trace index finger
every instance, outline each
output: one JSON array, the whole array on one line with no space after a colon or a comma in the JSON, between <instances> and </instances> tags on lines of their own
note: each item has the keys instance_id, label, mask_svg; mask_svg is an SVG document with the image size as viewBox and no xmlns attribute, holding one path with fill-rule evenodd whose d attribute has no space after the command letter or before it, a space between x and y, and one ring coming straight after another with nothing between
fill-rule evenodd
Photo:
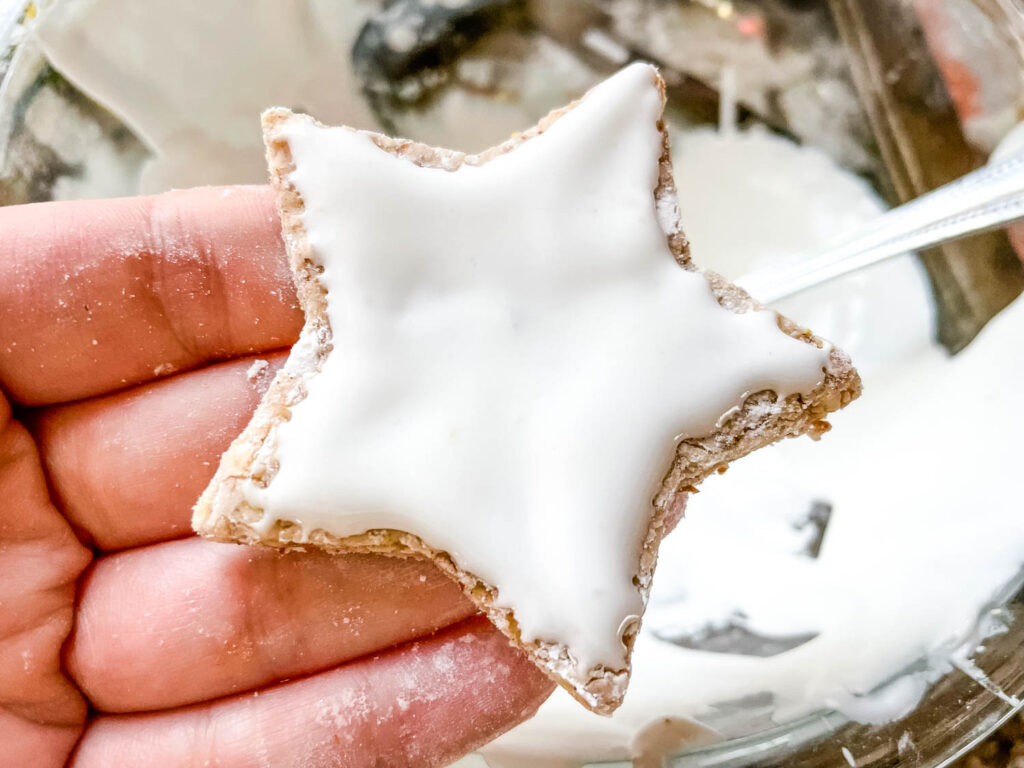
<instances>
[{"instance_id":1,"label":"index finger","mask_svg":"<svg viewBox=\"0 0 1024 768\"><path fill-rule=\"evenodd\" d=\"M0 208L0 384L13 401L28 405L42 405L94 396L216 360L289 346L297 338L302 321L287 263L272 191L266 187L221 187L177 191L149 197L49 203Z\"/></svg>"}]
</instances>

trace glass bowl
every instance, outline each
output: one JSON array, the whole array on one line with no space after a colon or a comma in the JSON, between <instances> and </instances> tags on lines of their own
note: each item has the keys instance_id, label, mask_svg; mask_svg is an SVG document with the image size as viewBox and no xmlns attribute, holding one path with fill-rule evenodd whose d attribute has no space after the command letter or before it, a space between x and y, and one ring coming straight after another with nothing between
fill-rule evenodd
<instances>
[{"instance_id":1,"label":"glass bowl","mask_svg":"<svg viewBox=\"0 0 1024 768\"><path fill-rule=\"evenodd\" d=\"M668 120L675 136L709 124L728 130L753 126L819 149L840 166L861 176L891 205L911 198L981 163L1024 113L1024 19L1006 0L830 0L694 0L426 3L400 2L391 7L420 8L416 44L394 46L389 17L364 0L306 1L325 28L326 47L301 59L311 79L329 77L316 63L348 73L327 102L317 89L275 80L269 67L264 89L240 94L227 107L209 96L251 67L288 64L250 40L246 24L272 28L279 20L273 3L207 2L203 19L192 18L197 44L217 45L218 65L180 90L174 80L148 81L146 66L157 67L159 46L142 33L162 26L144 15L176 13L127 3L26 3L0 1L0 204L125 195L207 183L262 182L264 175L256 113L273 102L308 110L327 122L346 122L471 151L492 145L573 97L632 57L659 63L669 87ZM670 766L947 766L1018 711L1024 692L1024 577L1005 586L944 652L957 663L916 662L883 684L878 694L929 667L928 684L913 710L892 722L863 725L827 708L792 719L773 711L771 701L753 700L713 720L715 744L696 744L664 759ZM922 255L930 280L937 337L951 353L961 350L1022 288L1007 238L998 232ZM125 30L110 27L110 40L90 39L97 52L89 67L77 70L59 53L78 17L97 5L118 10ZM119 63L115 50L127 50L145 64L114 82L96 73ZM226 41L207 36L213 20L231 19L236 28ZM48 15L68 21L58 31L37 29L38 19ZM629 765L595 756L586 765ZM485 757L474 754L459 764L483 766ZM192 134L209 129L201 143Z\"/></svg>"}]
</instances>

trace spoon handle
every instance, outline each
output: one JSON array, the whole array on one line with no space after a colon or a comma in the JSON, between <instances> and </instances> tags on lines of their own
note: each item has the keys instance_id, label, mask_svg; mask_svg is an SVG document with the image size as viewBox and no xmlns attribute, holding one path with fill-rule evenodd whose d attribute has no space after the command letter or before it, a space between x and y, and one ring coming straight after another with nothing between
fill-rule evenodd
<instances>
[{"instance_id":1,"label":"spoon handle","mask_svg":"<svg viewBox=\"0 0 1024 768\"><path fill-rule=\"evenodd\" d=\"M936 245L1000 226L1024 217L1024 152L1018 152L1000 162L985 166L874 219L850 237L820 253L793 257L747 274L736 282L759 301L770 303L845 274L906 252Z\"/></svg>"}]
</instances>

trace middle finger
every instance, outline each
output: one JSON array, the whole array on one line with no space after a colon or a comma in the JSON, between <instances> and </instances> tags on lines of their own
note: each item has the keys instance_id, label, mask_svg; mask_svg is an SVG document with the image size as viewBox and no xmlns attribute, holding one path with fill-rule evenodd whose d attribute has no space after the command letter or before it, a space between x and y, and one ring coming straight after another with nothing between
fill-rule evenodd
<instances>
[{"instance_id":1,"label":"middle finger","mask_svg":"<svg viewBox=\"0 0 1024 768\"><path fill-rule=\"evenodd\" d=\"M109 395L37 411L33 427L56 502L82 539L107 552L189 535L191 507L213 475L221 454L243 429L277 369L284 361L285 352L265 356L266 366L255 358L234 360Z\"/></svg>"}]
</instances>

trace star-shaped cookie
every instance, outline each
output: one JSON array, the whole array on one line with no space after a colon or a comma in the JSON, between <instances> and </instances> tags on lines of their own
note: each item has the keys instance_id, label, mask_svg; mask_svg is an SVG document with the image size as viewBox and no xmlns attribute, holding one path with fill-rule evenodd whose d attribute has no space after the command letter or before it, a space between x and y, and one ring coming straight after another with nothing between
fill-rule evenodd
<instances>
[{"instance_id":1,"label":"star-shaped cookie","mask_svg":"<svg viewBox=\"0 0 1024 768\"><path fill-rule=\"evenodd\" d=\"M642 616L666 519L698 481L752 450L784 437L825 431L824 416L858 396L860 381L844 354L751 300L743 291L693 266L679 222L662 113L664 86L652 66L632 65L512 140L476 156L344 128L329 128L279 108L262 117L272 181L278 192L284 235L306 321L302 336L245 430L232 445L194 512L194 529L214 539L280 546L429 557L458 582L498 627L588 708L608 714L621 702L628 681L630 652Z\"/></svg>"}]
</instances>

